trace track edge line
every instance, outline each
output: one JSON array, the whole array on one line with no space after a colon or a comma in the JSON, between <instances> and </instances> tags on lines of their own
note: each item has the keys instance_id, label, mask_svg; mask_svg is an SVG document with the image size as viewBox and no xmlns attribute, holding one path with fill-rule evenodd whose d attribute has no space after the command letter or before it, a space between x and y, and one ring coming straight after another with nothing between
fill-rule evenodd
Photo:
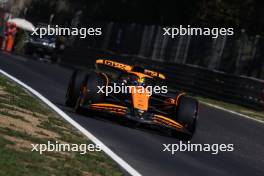
<instances>
[{"instance_id":1,"label":"track edge line","mask_svg":"<svg viewBox=\"0 0 264 176\"><path fill-rule=\"evenodd\" d=\"M206 106L212 107L216 109L222 110L223 111L228 112L232 114L234 114L238 116L240 116L244 118L252 120L259 123L263 123L264 125L264 120L262 120L255 118L251 117L247 115L236 112L232 110L229 110L220 106L209 103L202 101L198 101L201 102L203 104L208 105Z\"/></svg>"},{"instance_id":2,"label":"track edge line","mask_svg":"<svg viewBox=\"0 0 264 176\"><path fill-rule=\"evenodd\" d=\"M141 174L137 171L125 161L120 157L116 154L102 142L98 139L90 132L83 127L64 112L50 101L37 91L32 88L18 79L11 75L1 69L0 68L0 73L4 75L18 84L23 87L40 100L48 106L69 123L76 128L95 144L101 147L102 151L106 154L111 158L119 165L128 173L134 176L141 176Z\"/></svg>"}]
</instances>

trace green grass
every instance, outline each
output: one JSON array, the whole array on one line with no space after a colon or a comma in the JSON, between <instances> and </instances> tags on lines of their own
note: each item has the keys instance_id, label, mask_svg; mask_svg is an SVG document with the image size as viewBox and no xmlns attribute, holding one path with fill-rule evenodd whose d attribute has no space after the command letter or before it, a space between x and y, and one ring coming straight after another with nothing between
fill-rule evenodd
<instances>
[{"instance_id":1,"label":"green grass","mask_svg":"<svg viewBox=\"0 0 264 176\"><path fill-rule=\"evenodd\" d=\"M206 104L206 103L218 106L222 108L236 112L241 114L246 115L253 118L257 119L261 121L264 121L264 111L258 111L251 109L238 105L224 102L211 99L199 96L195 96L199 101Z\"/></svg>"},{"instance_id":2,"label":"green grass","mask_svg":"<svg viewBox=\"0 0 264 176\"><path fill-rule=\"evenodd\" d=\"M30 143L37 144L47 143L47 141L62 141L71 144L88 144L92 142L89 140L52 111L38 100L12 82L0 75L0 88L2 95L0 95L0 116L7 117L18 122L31 123L22 116L20 114L26 111L31 112L32 118L37 118L40 123L36 126L36 130L42 129L56 134L60 137L47 138L39 137L44 135L44 131L38 131L39 136L35 134L31 134L27 130L23 131L17 129L20 123L10 124L8 127L4 126L0 123L0 176L12 175L13 176L21 176L25 175L36 176L65 175L75 176L82 175L110 175L117 176L124 175L120 168L107 156L102 152L89 152L83 156L78 152L69 152L65 153L55 152L46 152L42 155L37 152L31 152L31 147ZM17 146L17 141L23 141L29 144L30 146L26 147L21 147ZM13 115L14 110L21 113L18 115Z\"/></svg>"},{"instance_id":3,"label":"green grass","mask_svg":"<svg viewBox=\"0 0 264 176\"><path fill-rule=\"evenodd\" d=\"M40 101L36 100L34 97L30 96L29 95L27 92L11 82L2 76L0 78L0 84L2 88L8 95L9 96L5 95L3 100L2 98L1 100L1 104L10 104L11 101L13 103L10 105L14 106L27 110L32 111L46 115L50 113L50 110L46 107L42 105Z\"/></svg>"}]
</instances>

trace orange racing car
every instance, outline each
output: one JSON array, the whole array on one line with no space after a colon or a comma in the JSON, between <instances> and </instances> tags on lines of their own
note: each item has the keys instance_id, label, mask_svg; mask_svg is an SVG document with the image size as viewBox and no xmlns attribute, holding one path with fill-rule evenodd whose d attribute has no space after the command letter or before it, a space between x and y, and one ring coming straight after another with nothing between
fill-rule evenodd
<instances>
[{"instance_id":1,"label":"orange racing car","mask_svg":"<svg viewBox=\"0 0 264 176\"><path fill-rule=\"evenodd\" d=\"M100 60L96 60L96 71L89 72L85 70L75 70L70 79L66 95L66 105L74 108L78 114L84 110L91 112L102 112L115 117L122 117L127 120L139 125L146 125L154 128L168 131L170 134L181 133L188 139L192 137L195 131L198 115L198 101L185 95L185 93L169 93L165 85L166 79L163 74L137 66L133 66L110 60L98 59ZM119 91L115 91L117 87Z\"/></svg>"}]
</instances>

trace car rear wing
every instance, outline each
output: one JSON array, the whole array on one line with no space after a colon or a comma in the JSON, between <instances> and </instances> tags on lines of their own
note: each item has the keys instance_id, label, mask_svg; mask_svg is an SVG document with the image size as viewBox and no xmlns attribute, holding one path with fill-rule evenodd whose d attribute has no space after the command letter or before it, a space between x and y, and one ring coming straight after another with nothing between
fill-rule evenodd
<instances>
[{"instance_id":1,"label":"car rear wing","mask_svg":"<svg viewBox=\"0 0 264 176\"><path fill-rule=\"evenodd\" d=\"M96 64L100 64L104 65L118 69L129 72L132 71L133 71L133 66L132 66L118 62L110 60L98 59L100 60L96 60ZM151 70L145 69L144 72L144 74L148 75L152 77L159 78L163 80L165 80L166 79L164 75L162 74Z\"/></svg>"}]
</instances>

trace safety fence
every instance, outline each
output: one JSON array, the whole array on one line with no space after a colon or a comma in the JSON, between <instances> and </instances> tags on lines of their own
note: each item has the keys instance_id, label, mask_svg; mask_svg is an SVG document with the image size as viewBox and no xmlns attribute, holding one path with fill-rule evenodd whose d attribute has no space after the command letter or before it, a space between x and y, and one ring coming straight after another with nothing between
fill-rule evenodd
<instances>
[{"instance_id":1,"label":"safety fence","mask_svg":"<svg viewBox=\"0 0 264 176\"><path fill-rule=\"evenodd\" d=\"M158 60L162 62L167 62L181 64L188 64L195 65L212 70L216 70L237 75L242 75L264 79L264 38L258 35L252 36L248 35L246 30L235 30L234 36L220 36L217 38L213 38L210 36L176 36L173 38L163 35L164 31L163 26L135 24L129 24L97 22L95 23L91 22L91 26L101 27L103 32L103 36L93 37L89 37L85 40L82 41L84 46L89 46L93 48L99 48L103 50L107 50L132 55L142 56L150 60Z\"/></svg>"}]
</instances>

